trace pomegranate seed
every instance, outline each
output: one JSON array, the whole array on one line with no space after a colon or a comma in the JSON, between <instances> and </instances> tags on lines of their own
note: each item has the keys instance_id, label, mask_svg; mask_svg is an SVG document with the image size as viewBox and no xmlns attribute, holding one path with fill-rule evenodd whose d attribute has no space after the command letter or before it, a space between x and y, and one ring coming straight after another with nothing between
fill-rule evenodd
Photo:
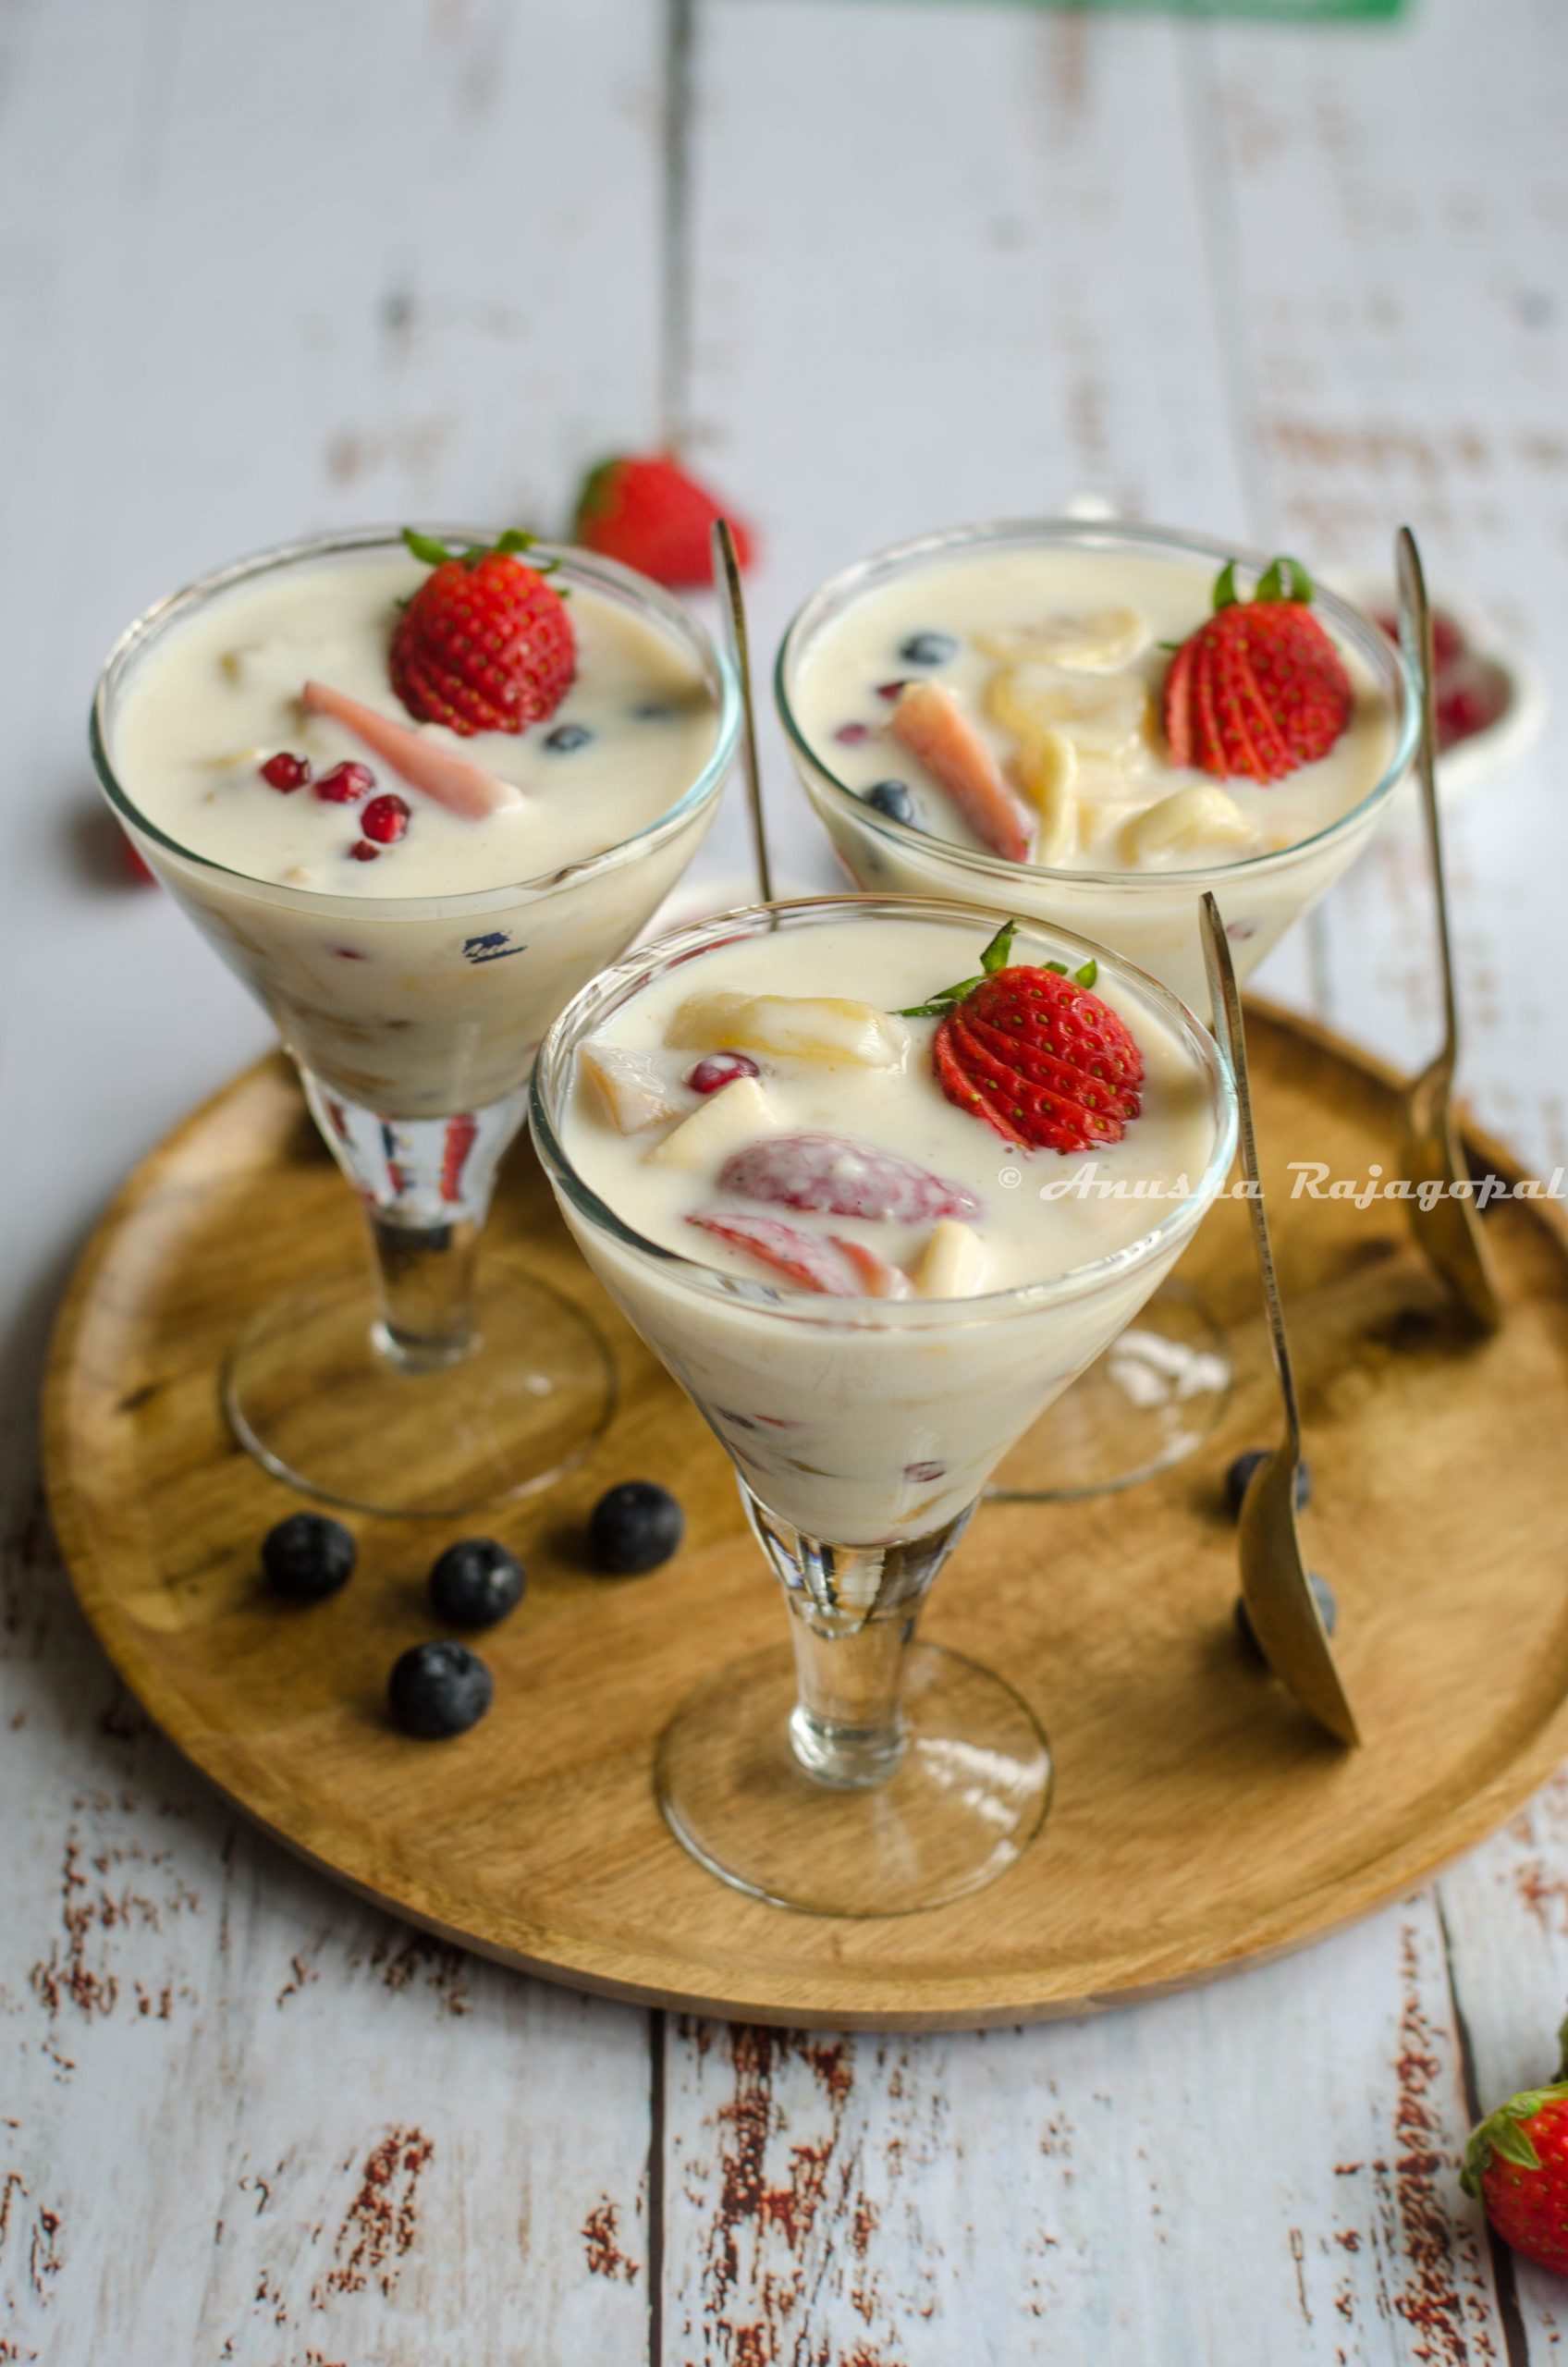
<instances>
[{"instance_id":1,"label":"pomegranate seed","mask_svg":"<svg viewBox=\"0 0 1568 2367\"><path fill-rule=\"evenodd\" d=\"M888 703L896 702L907 686L905 680L894 680L877 685L876 695Z\"/></svg>"},{"instance_id":2,"label":"pomegranate seed","mask_svg":"<svg viewBox=\"0 0 1568 2367\"><path fill-rule=\"evenodd\" d=\"M354 761L346 761L332 767L314 782L314 792L317 798L326 802L355 803L375 786L374 776L368 767Z\"/></svg>"},{"instance_id":3,"label":"pomegranate seed","mask_svg":"<svg viewBox=\"0 0 1568 2367\"><path fill-rule=\"evenodd\" d=\"M373 798L361 813L361 827L367 837L382 844L392 844L403 836L408 827L410 810L406 802L397 793L385 793Z\"/></svg>"},{"instance_id":4,"label":"pomegranate seed","mask_svg":"<svg viewBox=\"0 0 1568 2367\"><path fill-rule=\"evenodd\" d=\"M748 1055L736 1051L722 1051L705 1057L693 1067L685 1079L687 1086L700 1095L706 1096L739 1079L758 1076L761 1073L759 1064Z\"/></svg>"},{"instance_id":5,"label":"pomegranate seed","mask_svg":"<svg viewBox=\"0 0 1568 2367\"><path fill-rule=\"evenodd\" d=\"M872 737L872 727L863 722L851 721L838 728L834 735L837 742L846 745L860 745Z\"/></svg>"},{"instance_id":6,"label":"pomegranate seed","mask_svg":"<svg viewBox=\"0 0 1568 2367\"><path fill-rule=\"evenodd\" d=\"M289 752L280 750L259 767L260 776L280 792L289 793L309 783L312 779L312 767L308 760Z\"/></svg>"},{"instance_id":7,"label":"pomegranate seed","mask_svg":"<svg viewBox=\"0 0 1568 2367\"><path fill-rule=\"evenodd\" d=\"M380 849L369 840L362 838L354 843L349 851L352 859L363 863L378 859Z\"/></svg>"},{"instance_id":8,"label":"pomegranate seed","mask_svg":"<svg viewBox=\"0 0 1568 2367\"><path fill-rule=\"evenodd\" d=\"M120 844L120 852L125 873L131 881L138 885L157 885L156 876L133 841L122 833Z\"/></svg>"}]
</instances>

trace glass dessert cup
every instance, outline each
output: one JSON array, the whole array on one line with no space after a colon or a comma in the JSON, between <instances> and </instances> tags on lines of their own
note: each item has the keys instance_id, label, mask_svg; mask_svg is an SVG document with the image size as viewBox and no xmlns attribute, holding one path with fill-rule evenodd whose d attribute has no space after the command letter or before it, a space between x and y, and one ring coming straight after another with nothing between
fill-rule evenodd
<instances>
[{"instance_id":1,"label":"glass dessert cup","mask_svg":"<svg viewBox=\"0 0 1568 2367\"><path fill-rule=\"evenodd\" d=\"M1115 522L1020 520L961 527L921 537L855 564L827 582L797 613L779 649L775 679L776 703L799 779L854 883L869 893L965 899L990 915L1047 920L1106 944L1151 973L1193 1009L1207 1010L1207 989L1198 931L1200 898L1211 889L1225 914L1237 975L1242 982L1366 846L1396 788L1408 775L1419 717L1403 658L1378 627L1343 599L1319 587L1315 608L1388 704L1392 728L1386 764L1362 800L1313 834L1284 850L1188 869L1091 869L1016 863L899 822L871 805L837 775L801 721L802 670L825 634L866 594L949 561L995 551L1091 552L1201 564L1216 572L1230 558L1262 569L1265 560L1209 538ZM1192 1453L1218 1421L1231 1387L1231 1360L1223 1331L1180 1277L1166 1285L1128 1332L1003 1464L994 1492L1009 1500L1050 1501L1096 1494L1139 1482Z\"/></svg>"},{"instance_id":2,"label":"glass dessert cup","mask_svg":"<svg viewBox=\"0 0 1568 2367\"><path fill-rule=\"evenodd\" d=\"M1051 1795L1051 1757L1033 1710L1004 1679L962 1656L914 1638L921 1610L944 1563L969 1523L991 1470L1014 1441L1126 1324L1179 1256L1228 1173L1237 1133L1232 1085L1212 1039L1155 979L1062 930L1031 931L1074 967L1093 952L1131 1005L1158 1018L1200 1085L1208 1157L1182 1197L1151 1199L1149 1228L1129 1244L1045 1281L965 1299L842 1299L783 1288L702 1265L637 1233L590 1184L566 1147L576 1049L641 994L706 950L773 930L802 930L850 917L934 920L953 926L956 969L974 954L973 908L890 899L833 898L749 909L675 933L631 954L582 992L551 1029L533 1073L530 1111L534 1141L569 1224L594 1274L691 1398L733 1460L751 1527L786 1598L790 1640L719 1671L679 1709L658 1743L655 1784L666 1821L698 1862L753 1896L817 1913L868 1916L914 1911L966 1894L1007 1870L1037 1831Z\"/></svg>"},{"instance_id":3,"label":"glass dessert cup","mask_svg":"<svg viewBox=\"0 0 1568 2367\"><path fill-rule=\"evenodd\" d=\"M323 1500L383 1515L449 1515L544 1489L590 1452L614 1411L614 1365L594 1323L508 1255L476 1261L499 1160L523 1122L533 1056L552 1018L586 980L626 948L687 867L710 822L735 749L740 706L733 673L697 622L659 588L612 562L561 547L558 576L657 624L692 660L715 698L715 744L700 774L653 824L589 857L540 876L456 894L354 897L249 877L182 845L142 811L115 768L115 718L136 671L167 634L214 596L303 561L399 547L397 533L371 530L309 539L239 560L154 606L130 626L108 657L93 700L90 740L101 785L122 827L177 901L268 1012L299 1071L312 1115L364 1211L368 1266L272 1301L235 1345L221 1378L224 1406L238 1439L274 1475Z\"/></svg>"}]
</instances>

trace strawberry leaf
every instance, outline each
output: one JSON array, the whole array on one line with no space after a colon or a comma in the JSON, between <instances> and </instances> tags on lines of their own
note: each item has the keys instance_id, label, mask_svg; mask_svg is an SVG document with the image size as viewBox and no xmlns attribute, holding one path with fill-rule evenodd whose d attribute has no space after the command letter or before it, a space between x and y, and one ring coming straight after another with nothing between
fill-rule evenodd
<instances>
[{"instance_id":1,"label":"strawberry leaf","mask_svg":"<svg viewBox=\"0 0 1568 2367\"><path fill-rule=\"evenodd\" d=\"M1215 613L1238 603L1240 598L1236 579L1236 561L1227 561L1215 582L1212 594L1212 607Z\"/></svg>"},{"instance_id":2,"label":"strawberry leaf","mask_svg":"<svg viewBox=\"0 0 1568 2367\"><path fill-rule=\"evenodd\" d=\"M1261 602L1293 601L1308 606L1314 598L1314 586L1308 571L1299 561L1286 555L1276 558L1259 579L1254 593L1254 599Z\"/></svg>"},{"instance_id":3,"label":"strawberry leaf","mask_svg":"<svg viewBox=\"0 0 1568 2367\"><path fill-rule=\"evenodd\" d=\"M964 1000L988 977L1005 969L1019 924L1015 917L1004 924L982 951L982 973L936 992L926 1002L901 1010L896 1014L904 1017L940 1017Z\"/></svg>"},{"instance_id":4,"label":"strawberry leaf","mask_svg":"<svg viewBox=\"0 0 1568 2367\"><path fill-rule=\"evenodd\" d=\"M1019 926L1018 921L1014 918L1009 920L996 934L984 950L981 958L983 975L992 975L1006 967Z\"/></svg>"},{"instance_id":5,"label":"strawberry leaf","mask_svg":"<svg viewBox=\"0 0 1568 2367\"><path fill-rule=\"evenodd\" d=\"M1097 979L1097 961L1092 957L1073 975L1075 982L1085 989L1093 989Z\"/></svg>"},{"instance_id":6,"label":"strawberry leaf","mask_svg":"<svg viewBox=\"0 0 1568 2367\"><path fill-rule=\"evenodd\" d=\"M455 556L439 539L405 527L402 531L402 538L410 552L426 565L435 568Z\"/></svg>"}]
</instances>

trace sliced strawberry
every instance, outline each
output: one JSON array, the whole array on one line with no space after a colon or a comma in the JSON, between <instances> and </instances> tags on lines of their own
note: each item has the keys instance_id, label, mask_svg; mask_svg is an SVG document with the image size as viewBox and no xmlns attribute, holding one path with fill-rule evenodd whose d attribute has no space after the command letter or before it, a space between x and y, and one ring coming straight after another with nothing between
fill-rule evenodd
<instances>
[{"instance_id":1,"label":"sliced strawberry","mask_svg":"<svg viewBox=\"0 0 1568 2367\"><path fill-rule=\"evenodd\" d=\"M1137 1045L1126 1024L1108 1003L1079 982L1045 968L1014 964L984 980L965 1002L965 1018L1004 1030L1018 1039L1021 1057L1039 1049L1109 1085L1134 1088L1142 1083L1145 1069Z\"/></svg>"},{"instance_id":2,"label":"sliced strawberry","mask_svg":"<svg viewBox=\"0 0 1568 2367\"><path fill-rule=\"evenodd\" d=\"M957 993L939 1023L932 1049L935 1072L948 1098L987 1122L1009 1142L1068 1154L1117 1142L1138 1111L1143 1063L1136 1043L1118 1013L1083 984L1047 968L1020 964L993 970L974 987Z\"/></svg>"},{"instance_id":3,"label":"sliced strawberry","mask_svg":"<svg viewBox=\"0 0 1568 2367\"><path fill-rule=\"evenodd\" d=\"M1276 781L1284 777L1293 768L1292 756L1280 729L1263 695L1244 641L1233 640L1227 644L1221 664L1221 678L1227 698L1233 704L1237 724L1244 738L1254 768L1253 778Z\"/></svg>"},{"instance_id":4,"label":"sliced strawberry","mask_svg":"<svg viewBox=\"0 0 1568 2367\"><path fill-rule=\"evenodd\" d=\"M686 1221L756 1258L762 1264L809 1291L845 1298L864 1294L862 1283L854 1264L838 1243L804 1233L776 1219L753 1215L747 1211L724 1209L690 1215Z\"/></svg>"},{"instance_id":5,"label":"sliced strawberry","mask_svg":"<svg viewBox=\"0 0 1568 2367\"><path fill-rule=\"evenodd\" d=\"M1172 763L1184 767L1195 765L1193 684L1192 680L1195 651L1194 642L1190 640L1176 652L1167 674L1164 696L1164 724Z\"/></svg>"},{"instance_id":6,"label":"sliced strawberry","mask_svg":"<svg viewBox=\"0 0 1568 2367\"><path fill-rule=\"evenodd\" d=\"M965 1022L962 1005L940 1024L964 1077L980 1085L1011 1127L1016 1140L1065 1154L1094 1145L1108 1145L1121 1139L1124 1122L1063 1093L1051 1093L998 1057Z\"/></svg>"},{"instance_id":7,"label":"sliced strawberry","mask_svg":"<svg viewBox=\"0 0 1568 2367\"><path fill-rule=\"evenodd\" d=\"M854 1269L864 1295L880 1298L896 1299L907 1297L911 1293L910 1278L902 1269L883 1258L868 1245L848 1237L830 1236L832 1245L842 1251Z\"/></svg>"},{"instance_id":8,"label":"sliced strawberry","mask_svg":"<svg viewBox=\"0 0 1568 2367\"><path fill-rule=\"evenodd\" d=\"M1021 1145L1021 1134L1003 1110L998 1107L963 1069L959 1053L951 1042L948 1023L945 1018L936 1031L933 1045L933 1068L948 1101L984 1121L1010 1145Z\"/></svg>"},{"instance_id":9,"label":"sliced strawberry","mask_svg":"<svg viewBox=\"0 0 1568 2367\"><path fill-rule=\"evenodd\" d=\"M1085 1110L1125 1121L1140 1114L1140 1097L1135 1087L1102 1074L1094 1065L1088 1072L1039 1045L1027 1042L1016 1033L974 1017L967 1006L961 1006L965 1031L985 1051L1031 1085L1080 1103Z\"/></svg>"},{"instance_id":10,"label":"sliced strawberry","mask_svg":"<svg viewBox=\"0 0 1568 2367\"><path fill-rule=\"evenodd\" d=\"M328 685L308 680L300 699L307 713L328 716L345 726L410 785L465 818L479 818L502 807L523 803L521 790Z\"/></svg>"},{"instance_id":11,"label":"sliced strawberry","mask_svg":"<svg viewBox=\"0 0 1568 2367\"><path fill-rule=\"evenodd\" d=\"M432 570L403 608L392 636L388 662L392 688L418 720L440 723L463 738L484 730L521 733L555 712L575 677L576 637L565 602L546 579L555 562L534 569L518 556L534 538L517 530L505 534L494 547L454 553L432 537L405 529L405 543Z\"/></svg>"},{"instance_id":12,"label":"sliced strawberry","mask_svg":"<svg viewBox=\"0 0 1568 2367\"><path fill-rule=\"evenodd\" d=\"M896 1155L829 1133L809 1133L763 1138L732 1156L719 1171L718 1188L752 1198L835 1215L916 1223L978 1214L981 1204L974 1194Z\"/></svg>"},{"instance_id":13,"label":"sliced strawberry","mask_svg":"<svg viewBox=\"0 0 1568 2367\"><path fill-rule=\"evenodd\" d=\"M1029 816L1004 779L996 757L947 687L932 681L906 683L896 701L889 725L893 736L925 765L951 798L965 821L987 848L1007 859L1026 862L1034 840Z\"/></svg>"}]
</instances>

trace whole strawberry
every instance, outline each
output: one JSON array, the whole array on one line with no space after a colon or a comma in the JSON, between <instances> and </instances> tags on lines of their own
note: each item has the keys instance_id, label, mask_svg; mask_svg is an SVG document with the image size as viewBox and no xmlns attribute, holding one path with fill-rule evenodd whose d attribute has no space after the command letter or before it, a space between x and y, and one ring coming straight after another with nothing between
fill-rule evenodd
<instances>
[{"instance_id":1,"label":"whole strawberry","mask_svg":"<svg viewBox=\"0 0 1568 2367\"><path fill-rule=\"evenodd\" d=\"M576 502L574 537L584 547L616 559L671 588L690 588L713 583L710 531L719 515L729 515L741 566L748 565L754 543L749 531L668 454L649 457L611 459L595 467L585 479Z\"/></svg>"},{"instance_id":2,"label":"whole strawberry","mask_svg":"<svg viewBox=\"0 0 1568 2367\"><path fill-rule=\"evenodd\" d=\"M505 533L495 546L455 554L433 537L404 529L408 548L434 570L405 607L393 634L388 662L392 686L410 715L420 721L439 723L464 737L485 731L521 732L553 714L575 678L575 637L564 601L545 579L556 562L541 569L524 565L517 554L531 547L534 538L516 530Z\"/></svg>"},{"instance_id":3,"label":"whole strawberry","mask_svg":"<svg viewBox=\"0 0 1568 2367\"><path fill-rule=\"evenodd\" d=\"M1515 2251L1557 2274L1568 2275L1568 2079L1514 2095L1471 2132L1461 2177L1465 2191L1482 2201L1491 2226ZM1568 2071L1568 2026L1559 2034Z\"/></svg>"},{"instance_id":4,"label":"whole strawberry","mask_svg":"<svg viewBox=\"0 0 1568 2367\"><path fill-rule=\"evenodd\" d=\"M1223 568L1214 588L1214 613L1172 656L1164 690L1164 722L1172 761L1219 777L1274 781L1329 753L1350 720L1354 700L1350 678L1334 643L1309 610L1314 590L1305 569L1291 558L1277 558L1259 579L1251 601L1239 598L1234 561Z\"/></svg>"},{"instance_id":5,"label":"whole strawberry","mask_svg":"<svg viewBox=\"0 0 1568 2367\"><path fill-rule=\"evenodd\" d=\"M1072 1154L1121 1140L1127 1122L1139 1114L1143 1063L1135 1040L1117 1012L1091 991L1097 969L1092 961L1071 977L1060 963L1009 965L1008 957L1018 924L1010 920L984 950L980 974L900 1014L906 1017L940 1016L933 1044L933 1069L948 1100L987 1123L1011 1145Z\"/></svg>"}]
</instances>

